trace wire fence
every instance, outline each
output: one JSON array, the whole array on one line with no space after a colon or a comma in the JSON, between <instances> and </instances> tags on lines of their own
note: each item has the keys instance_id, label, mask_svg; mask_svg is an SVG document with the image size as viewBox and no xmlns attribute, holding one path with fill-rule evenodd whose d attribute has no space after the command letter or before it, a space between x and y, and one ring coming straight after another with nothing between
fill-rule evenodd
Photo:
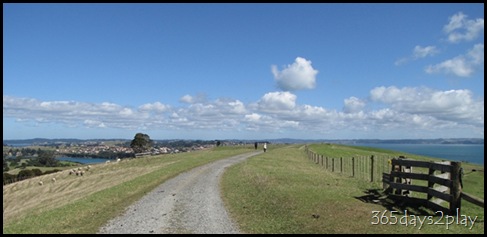
<instances>
[{"instance_id":1,"label":"wire fence","mask_svg":"<svg viewBox=\"0 0 487 237\"><path fill-rule=\"evenodd\" d=\"M384 185L383 179L385 174L390 175L392 166L392 160L399 157L391 156L373 156L375 155L368 156L346 157L329 157L312 152L306 145L305 151L309 160L321 166L328 171L336 173L339 173L371 182L378 185ZM467 193L461 192L461 198L478 206L484 207L484 200ZM428 171L420 173L428 174ZM385 180L387 184L391 180ZM406 158L401 156L398 158ZM418 163L422 161L414 161Z\"/></svg>"},{"instance_id":2,"label":"wire fence","mask_svg":"<svg viewBox=\"0 0 487 237\"><path fill-rule=\"evenodd\" d=\"M325 169L329 171L342 174L376 183L382 183L382 174L390 172L390 162L393 157L389 156L367 156L345 157L330 157L318 154L312 151L306 146L305 151L307 153L308 159L321 166Z\"/></svg>"}]
</instances>

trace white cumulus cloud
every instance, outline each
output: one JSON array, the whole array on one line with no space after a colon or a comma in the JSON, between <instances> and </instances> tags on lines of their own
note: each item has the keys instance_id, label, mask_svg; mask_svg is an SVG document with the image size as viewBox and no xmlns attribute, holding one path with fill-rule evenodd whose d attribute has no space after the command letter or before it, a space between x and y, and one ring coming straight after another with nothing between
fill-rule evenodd
<instances>
[{"instance_id":1,"label":"white cumulus cloud","mask_svg":"<svg viewBox=\"0 0 487 237\"><path fill-rule=\"evenodd\" d=\"M184 96L180 98L180 102L187 103L189 103L190 104L194 102L194 98L192 96L188 95L184 95Z\"/></svg>"},{"instance_id":2,"label":"white cumulus cloud","mask_svg":"<svg viewBox=\"0 0 487 237\"><path fill-rule=\"evenodd\" d=\"M395 64L395 65L399 65L407 63L408 61L415 60L426 57L436 55L438 52L439 54L439 49L436 48L436 46L429 46L423 47L418 45L414 47L414 48L411 56L402 58L396 61Z\"/></svg>"},{"instance_id":3,"label":"white cumulus cloud","mask_svg":"<svg viewBox=\"0 0 487 237\"><path fill-rule=\"evenodd\" d=\"M311 61L305 59L301 57L297 57L294 63L288 66L281 71L278 70L277 66L274 65L271 67L274 78L279 88L286 91L300 90L303 89L311 89L315 88L317 71L311 65Z\"/></svg>"},{"instance_id":4,"label":"white cumulus cloud","mask_svg":"<svg viewBox=\"0 0 487 237\"><path fill-rule=\"evenodd\" d=\"M361 111L365 106L365 102L364 101L352 96L353 97L348 98L344 100L344 106L343 111L346 113L352 113Z\"/></svg>"},{"instance_id":5,"label":"white cumulus cloud","mask_svg":"<svg viewBox=\"0 0 487 237\"><path fill-rule=\"evenodd\" d=\"M423 58L425 57L434 55L438 53L440 51L435 47L437 46L430 46L422 47L418 45L417 47L416 45L413 51L413 55L415 59L419 58Z\"/></svg>"},{"instance_id":6,"label":"white cumulus cloud","mask_svg":"<svg viewBox=\"0 0 487 237\"><path fill-rule=\"evenodd\" d=\"M251 113L253 114L249 114L245 115L245 120L251 122L256 122L260 120L262 116L256 113Z\"/></svg>"},{"instance_id":7,"label":"white cumulus cloud","mask_svg":"<svg viewBox=\"0 0 487 237\"><path fill-rule=\"evenodd\" d=\"M286 91L287 92L271 92L266 94L262 97L258 103L259 109L265 111L275 111L292 110L296 105L296 100L297 96L291 93Z\"/></svg>"},{"instance_id":8,"label":"white cumulus cloud","mask_svg":"<svg viewBox=\"0 0 487 237\"><path fill-rule=\"evenodd\" d=\"M460 55L454 58L447 60L435 65L430 65L426 67L425 71L430 74L435 73L441 73L452 74L461 77L468 77L472 75L477 69L483 68L484 60L484 44L477 44L465 55Z\"/></svg>"},{"instance_id":9,"label":"white cumulus cloud","mask_svg":"<svg viewBox=\"0 0 487 237\"><path fill-rule=\"evenodd\" d=\"M397 112L410 114L431 116L439 120L444 120L453 122L470 124L474 125L483 126L484 110L484 100L474 100L471 90L457 90L439 91L426 88L407 87L401 88L391 86L389 87L379 87L375 88L370 91L370 97L372 101L384 103L388 105Z\"/></svg>"},{"instance_id":10,"label":"white cumulus cloud","mask_svg":"<svg viewBox=\"0 0 487 237\"><path fill-rule=\"evenodd\" d=\"M169 108L170 107L159 102L154 102L156 103L149 103L139 106L139 110L147 112L153 111L154 112L161 113L167 111Z\"/></svg>"},{"instance_id":11,"label":"white cumulus cloud","mask_svg":"<svg viewBox=\"0 0 487 237\"><path fill-rule=\"evenodd\" d=\"M469 41L474 39L478 37L484 29L484 18L478 18L474 20L469 20L467 15L460 12L450 17L449 23L443 27L443 31L448 35L448 41L454 43L462 41Z\"/></svg>"},{"instance_id":12,"label":"white cumulus cloud","mask_svg":"<svg viewBox=\"0 0 487 237\"><path fill-rule=\"evenodd\" d=\"M233 133L242 131L255 132L259 135L280 136L300 134L302 136L329 137L340 138L339 136L367 137L372 131L374 136L411 137L413 133L422 138L444 135L446 131L459 136L473 134L483 134L484 124L484 98L475 98L470 90L436 90L425 87L408 87L382 86L371 89L369 97L364 99L352 96L344 100L343 110L329 109L318 106L297 103L297 96L289 92L268 92L256 101L248 104L236 99L222 98L183 104L179 107L168 106L160 102L148 103L133 108L111 103L89 103L73 101L43 101L36 99L3 95L3 119L13 118L14 122L32 126L43 126L48 123L64 124L67 128L116 129L126 130L143 129L156 133L156 131L192 134L195 132L210 133L223 131ZM368 109L364 110L367 104Z\"/></svg>"}]
</instances>

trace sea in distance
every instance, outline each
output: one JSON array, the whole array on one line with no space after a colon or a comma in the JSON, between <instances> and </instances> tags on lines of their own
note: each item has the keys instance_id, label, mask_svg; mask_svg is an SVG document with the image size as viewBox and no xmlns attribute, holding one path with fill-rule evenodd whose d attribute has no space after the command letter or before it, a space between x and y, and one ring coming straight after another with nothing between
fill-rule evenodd
<instances>
[{"instance_id":1,"label":"sea in distance","mask_svg":"<svg viewBox=\"0 0 487 237\"><path fill-rule=\"evenodd\" d=\"M484 164L484 144L409 144L397 143L393 144L389 143L356 143L352 144L346 144L344 145L359 146L372 147L390 150L425 156L447 160L465 162L482 165ZM64 160L81 163L82 164L93 164L106 162L109 159L99 158L84 158L64 157L60 157L59 160ZM26 143L18 144L13 144L14 147L23 147L31 145Z\"/></svg>"},{"instance_id":2,"label":"sea in distance","mask_svg":"<svg viewBox=\"0 0 487 237\"><path fill-rule=\"evenodd\" d=\"M445 160L465 162L483 165L484 163L484 144L382 144L376 144L368 143L366 144L353 144L353 146L361 146L378 148L397 151L412 154L426 156ZM66 157L59 157L58 160L62 160L80 163L83 164L93 164L106 162L109 159L99 158L88 158Z\"/></svg>"},{"instance_id":3,"label":"sea in distance","mask_svg":"<svg viewBox=\"0 0 487 237\"><path fill-rule=\"evenodd\" d=\"M361 146L378 148L397 151L412 154L437 158L445 160L454 161L466 162L470 163L484 165L484 144L378 144L368 143L366 144L353 144L353 146Z\"/></svg>"}]
</instances>

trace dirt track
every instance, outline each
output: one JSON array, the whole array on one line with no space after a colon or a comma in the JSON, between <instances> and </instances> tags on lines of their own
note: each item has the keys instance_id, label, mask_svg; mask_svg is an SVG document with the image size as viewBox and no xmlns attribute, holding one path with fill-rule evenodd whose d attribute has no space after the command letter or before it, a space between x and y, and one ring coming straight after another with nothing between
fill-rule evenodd
<instances>
[{"instance_id":1,"label":"dirt track","mask_svg":"<svg viewBox=\"0 0 487 237\"><path fill-rule=\"evenodd\" d=\"M262 153L262 151L256 151L227 158L208 164L193 169L165 182L134 204L127 208L126 212L122 215L112 220L99 230L98 234L165 234L170 233L217 234L231 234L242 233L229 217L221 199L219 184L220 178L226 168L250 157Z\"/></svg>"}]
</instances>

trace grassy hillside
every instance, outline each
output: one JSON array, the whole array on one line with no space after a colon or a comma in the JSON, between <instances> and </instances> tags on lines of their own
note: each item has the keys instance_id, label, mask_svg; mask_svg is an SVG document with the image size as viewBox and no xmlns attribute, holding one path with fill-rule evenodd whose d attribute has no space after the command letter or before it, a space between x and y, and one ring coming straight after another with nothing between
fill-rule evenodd
<instances>
[{"instance_id":1,"label":"grassy hillside","mask_svg":"<svg viewBox=\"0 0 487 237\"><path fill-rule=\"evenodd\" d=\"M412 225L390 224L394 219L402 217L404 213L391 213L387 207L373 202L365 202L366 198L381 190L381 185L366 180L328 171L308 159L304 151L304 146L295 145L279 149L271 149L266 153L229 168L223 177L222 184L224 199L232 215L240 225L242 230L248 233L310 233L338 234L345 233L366 234L370 233L393 234L400 233L404 234L417 233L484 233L484 216L482 208L462 202L464 209L461 213L473 217L477 216L477 222L482 221L482 223L475 223L472 229L463 225L444 225L434 224ZM369 148L364 149L333 145L312 145L311 148L329 156L342 157L365 155L398 155L398 153L384 150ZM465 186L469 191L482 190L474 193L483 198L483 172L476 172L465 176ZM374 217L374 212L379 212L378 217ZM414 158L429 159L423 156ZM386 222L388 217L391 222Z\"/></svg>"},{"instance_id":2,"label":"grassy hillside","mask_svg":"<svg viewBox=\"0 0 487 237\"><path fill-rule=\"evenodd\" d=\"M125 208L168 179L180 173L190 169L216 160L234 155L254 151L253 147L223 147L204 151L147 157L121 161L117 163L91 165L91 169L82 176L69 175L67 171L41 176L7 185L3 187L3 233L61 233L65 234L76 233L96 233L101 226L109 220L122 213ZM56 182L52 182L52 177L56 177ZM38 181L43 181L44 185L39 185Z\"/></svg>"},{"instance_id":3,"label":"grassy hillside","mask_svg":"<svg viewBox=\"0 0 487 237\"><path fill-rule=\"evenodd\" d=\"M223 198L231 213L238 222L242 230L249 233L483 233L483 208L472 207L470 211L461 214L478 215L477 221L471 230L467 227L458 225L449 226L441 225L406 226L402 225L374 225L373 211L386 211L385 207L374 203L363 202L361 198L370 194L366 192L380 187L365 180L327 171L307 158L302 145L280 146L271 144L267 152L230 167L225 173L222 182ZM91 169L82 177L70 175L66 172L51 174L3 186L3 233L94 233L109 220L122 213L124 209L166 180L192 168L229 156L254 151L253 145L246 147L222 147L211 150L149 157L127 160L117 163L92 165ZM483 171L465 174L465 190L477 191L477 195L483 198ZM375 150L357 148L356 152L364 152L364 155L371 155ZM336 146L333 152L351 152L348 148ZM313 149L320 149L322 145L316 145ZM45 183L41 186L37 183L41 180ZM52 176L56 178L55 184L51 180Z\"/></svg>"}]
</instances>

